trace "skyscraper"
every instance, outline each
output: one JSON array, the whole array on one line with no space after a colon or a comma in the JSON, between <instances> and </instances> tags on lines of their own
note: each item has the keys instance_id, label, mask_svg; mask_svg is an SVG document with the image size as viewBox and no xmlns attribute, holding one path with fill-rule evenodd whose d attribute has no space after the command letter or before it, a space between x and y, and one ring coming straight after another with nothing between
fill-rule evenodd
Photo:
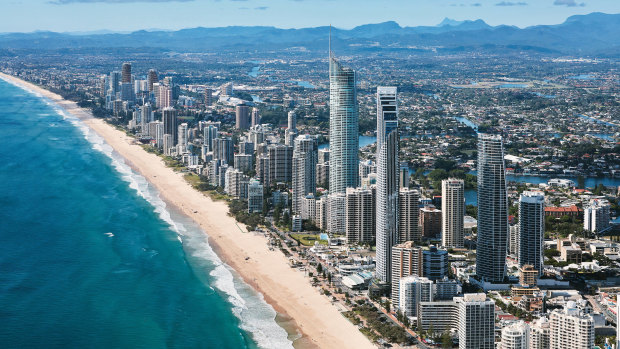
<instances>
[{"instance_id":1,"label":"skyscraper","mask_svg":"<svg viewBox=\"0 0 620 349\"><path fill-rule=\"evenodd\" d=\"M329 56L330 104L330 160L329 187L330 193L344 193L348 187L357 187L359 182L358 173L358 156L359 146L358 137L359 127L355 72L351 69L343 66L333 55L330 48Z\"/></svg>"},{"instance_id":2,"label":"skyscraper","mask_svg":"<svg viewBox=\"0 0 620 349\"><path fill-rule=\"evenodd\" d=\"M531 265L541 274L543 267L544 233L545 222L544 209L545 198L543 194L539 192L526 192L521 193L519 204L519 247L518 260L521 267L525 265Z\"/></svg>"},{"instance_id":3,"label":"skyscraper","mask_svg":"<svg viewBox=\"0 0 620 349\"><path fill-rule=\"evenodd\" d=\"M148 91L149 93L153 93L154 91L153 84L157 82L158 80L158 75L156 70L152 69L150 69L148 73L147 78Z\"/></svg>"},{"instance_id":4,"label":"skyscraper","mask_svg":"<svg viewBox=\"0 0 620 349\"><path fill-rule=\"evenodd\" d=\"M220 160L223 162L232 166L234 163L234 153L233 142L231 137L220 137L213 140L213 158L216 160Z\"/></svg>"},{"instance_id":5,"label":"skyscraper","mask_svg":"<svg viewBox=\"0 0 620 349\"><path fill-rule=\"evenodd\" d=\"M458 305L459 309L458 316L459 320L458 323L459 345L459 349L495 349L494 335L495 325L495 316L494 312L495 304L492 300L487 300L486 294L482 293L476 294L465 294L462 299L458 299Z\"/></svg>"},{"instance_id":6,"label":"skyscraper","mask_svg":"<svg viewBox=\"0 0 620 349\"><path fill-rule=\"evenodd\" d=\"M427 278L414 275L410 275L399 280L398 310L407 317L418 317L418 309L421 302L433 302L433 282Z\"/></svg>"},{"instance_id":7,"label":"skyscraper","mask_svg":"<svg viewBox=\"0 0 620 349\"><path fill-rule=\"evenodd\" d=\"M308 194L315 194L316 188L316 177L317 151L318 143L316 137L308 135L303 135L296 138L292 159L292 210L294 214L301 214L301 207L302 199Z\"/></svg>"},{"instance_id":8,"label":"skyscraper","mask_svg":"<svg viewBox=\"0 0 620 349\"><path fill-rule=\"evenodd\" d=\"M403 243L407 241L413 241L417 243L421 242L421 233L419 227L419 216L420 212L419 205L419 194L418 190L406 188L402 188L399 192L399 236L398 243Z\"/></svg>"},{"instance_id":9,"label":"skyscraper","mask_svg":"<svg viewBox=\"0 0 620 349\"><path fill-rule=\"evenodd\" d=\"M595 340L594 324L594 320L592 316L580 310L574 301L568 301L564 309L552 311L549 318L550 326L550 332L549 336L550 342L550 348L576 349L589 348L593 348Z\"/></svg>"},{"instance_id":10,"label":"skyscraper","mask_svg":"<svg viewBox=\"0 0 620 349\"><path fill-rule=\"evenodd\" d=\"M172 108L164 108L163 111L164 135L169 134L167 135L172 135L173 142L172 146L176 145L178 141L178 122L176 110Z\"/></svg>"},{"instance_id":11,"label":"skyscraper","mask_svg":"<svg viewBox=\"0 0 620 349\"><path fill-rule=\"evenodd\" d=\"M252 110L251 123L251 127L253 127L257 125L260 125L260 116L259 109L255 107Z\"/></svg>"},{"instance_id":12,"label":"skyscraper","mask_svg":"<svg viewBox=\"0 0 620 349\"><path fill-rule=\"evenodd\" d=\"M250 128L251 120L250 121L251 114L250 107L244 104L241 104L236 106L236 129L245 130L249 129Z\"/></svg>"},{"instance_id":13,"label":"skyscraper","mask_svg":"<svg viewBox=\"0 0 620 349\"><path fill-rule=\"evenodd\" d=\"M147 103L141 107L140 108L140 113L141 119L140 117L141 132L146 134L147 132L147 126L150 122L154 121L152 117L152 113L151 104Z\"/></svg>"},{"instance_id":14,"label":"skyscraper","mask_svg":"<svg viewBox=\"0 0 620 349\"><path fill-rule=\"evenodd\" d=\"M122 64L122 83L131 83L131 63L130 63L127 62Z\"/></svg>"},{"instance_id":15,"label":"skyscraper","mask_svg":"<svg viewBox=\"0 0 620 349\"><path fill-rule=\"evenodd\" d=\"M345 223L346 236L348 243L352 244L357 243L370 243L374 239L375 233L375 197L373 189L365 188L347 188L346 194Z\"/></svg>"},{"instance_id":16,"label":"skyscraper","mask_svg":"<svg viewBox=\"0 0 620 349\"><path fill-rule=\"evenodd\" d=\"M399 240L398 223L399 173L398 151L399 147L398 124L397 91L396 87L377 87L377 94L377 210L376 257L377 266L376 271L377 278L384 282L390 282L391 276L391 249Z\"/></svg>"},{"instance_id":17,"label":"skyscraper","mask_svg":"<svg viewBox=\"0 0 620 349\"><path fill-rule=\"evenodd\" d=\"M463 180L455 179L442 180L442 246L448 248L460 248L464 247L464 219L465 211L464 184Z\"/></svg>"},{"instance_id":18,"label":"skyscraper","mask_svg":"<svg viewBox=\"0 0 620 349\"><path fill-rule=\"evenodd\" d=\"M205 88L204 101L205 106L212 106L213 102L213 90L209 88Z\"/></svg>"},{"instance_id":19,"label":"skyscraper","mask_svg":"<svg viewBox=\"0 0 620 349\"><path fill-rule=\"evenodd\" d=\"M400 293L399 289L400 285L399 280L410 275L423 276L423 253L421 248L415 246L413 242L410 241L402 244L395 245L392 250L391 275L391 295L392 303L395 308L398 308Z\"/></svg>"},{"instance_id":20,"label":"skyscraper","mask_svg":"<svg viewBox=\"0 0 620 349\"><path fill-rule=\"evenodd\" d=\"M506 257L508 237L508 206L505 175L504 153L502 137L498 135L478 134L478 176L477 180L478 188L478 225L476 273L482 280L490 282L502 282L506 274Z\"/></svg>"}]
</instances>

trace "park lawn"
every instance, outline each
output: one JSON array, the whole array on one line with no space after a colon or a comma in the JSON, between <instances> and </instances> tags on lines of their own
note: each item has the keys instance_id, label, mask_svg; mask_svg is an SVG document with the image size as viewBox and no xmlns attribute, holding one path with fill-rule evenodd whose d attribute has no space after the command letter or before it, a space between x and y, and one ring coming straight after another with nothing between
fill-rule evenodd
<instances>
[{"instance_id":1,"label":"park lawn","mask_svg":"<svg viewBox=\"0 0 620 349\"><path fill-rule=\"evenodd\" d=\"M291 234L290 236L301 244L305 246L313 246L317 240L321 244L327 245L327 241L325 240L320 240L320 238L318 234Z\"/></svg>"}]
</instances>

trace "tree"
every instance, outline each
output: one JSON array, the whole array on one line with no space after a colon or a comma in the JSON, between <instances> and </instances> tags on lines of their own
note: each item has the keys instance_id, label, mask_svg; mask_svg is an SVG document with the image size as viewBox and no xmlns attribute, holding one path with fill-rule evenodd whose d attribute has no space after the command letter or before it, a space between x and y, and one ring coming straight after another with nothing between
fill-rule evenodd
<instances>
[{"instance_id":1,"label":"tree","mask_svg":"<svg viewBox=\"0 0 620 349\"><path fill-rule=\"evenodd\" d=\"M441 338L442 344L442 348L452 348L453 345L451 336L449 332L447 331L443 333Z\"/></svg>"},{"instance_id":2,"label":"tree","mask_svg":"<svg viewBox=\"0 0 620 349\"><path fill-rule=\"evenodd\" d=\"M316 271L317 269L317 273L321 273L323 270L322 264L319 263L317 266Z\"/></svg>"}]
</instances>

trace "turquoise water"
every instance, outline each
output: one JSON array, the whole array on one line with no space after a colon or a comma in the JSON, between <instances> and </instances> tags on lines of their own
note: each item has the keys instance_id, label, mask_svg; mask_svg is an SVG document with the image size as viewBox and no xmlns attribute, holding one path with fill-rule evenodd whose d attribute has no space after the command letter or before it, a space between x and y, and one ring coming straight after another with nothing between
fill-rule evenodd
<instances>
[{"instance_id":1,"label":"turquoise water","mask_svg":"<svg viewBox=\"0 0 620 349\"><path fill-rule=\"evenodd\" d=\"M77 121L66 116L61 110L42 99L0 80L0 137L3 141L0 156L0 320L0 348L165 348L225 348L292 347L285 331L274 322L275 312L261 297L239 279L230 268L222 264L209 246L206 236L192 221L166 206L153 188L112 153L111 148Z\"/></svg>"}]
</instances>

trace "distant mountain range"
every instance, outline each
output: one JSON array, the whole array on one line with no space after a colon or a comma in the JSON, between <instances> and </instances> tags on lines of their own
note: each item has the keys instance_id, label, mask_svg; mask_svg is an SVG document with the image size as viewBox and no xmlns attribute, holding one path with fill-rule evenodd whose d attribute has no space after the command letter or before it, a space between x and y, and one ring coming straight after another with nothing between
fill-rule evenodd
<instances>
[{"instance_id":1,"label":"distant mountain range","mask_svg":"<svg viewBox=\"0 0 620 349\"><path fill-rule=\"evenodd\" d=\"M332 43L339 53L353 53L363 51L401 51L422 52L429 51L462 52L484 50L527 50L538 52L578 55L596 55L616 57L620 56L620 14L591 13L569 17L564 23L556 25L543 25L521 28L506 25L490 26L482 20L468 21L456 21L446 18L438 26L402 27L394 21L359 26L349 30L332 28ZM193 52L204 52L221 50L232 51L248 51L293 50L319 53L327 50L329 26L298 29L282 29L264 26L231 26L215 28L196 28L173 31L156 30L127 33L112 33L104 31L96 33L63 33L45 32L0 34L0 49L55 50L63 49L82 50L96 48L140 48Z\"/></svg>"}]
</instances>

